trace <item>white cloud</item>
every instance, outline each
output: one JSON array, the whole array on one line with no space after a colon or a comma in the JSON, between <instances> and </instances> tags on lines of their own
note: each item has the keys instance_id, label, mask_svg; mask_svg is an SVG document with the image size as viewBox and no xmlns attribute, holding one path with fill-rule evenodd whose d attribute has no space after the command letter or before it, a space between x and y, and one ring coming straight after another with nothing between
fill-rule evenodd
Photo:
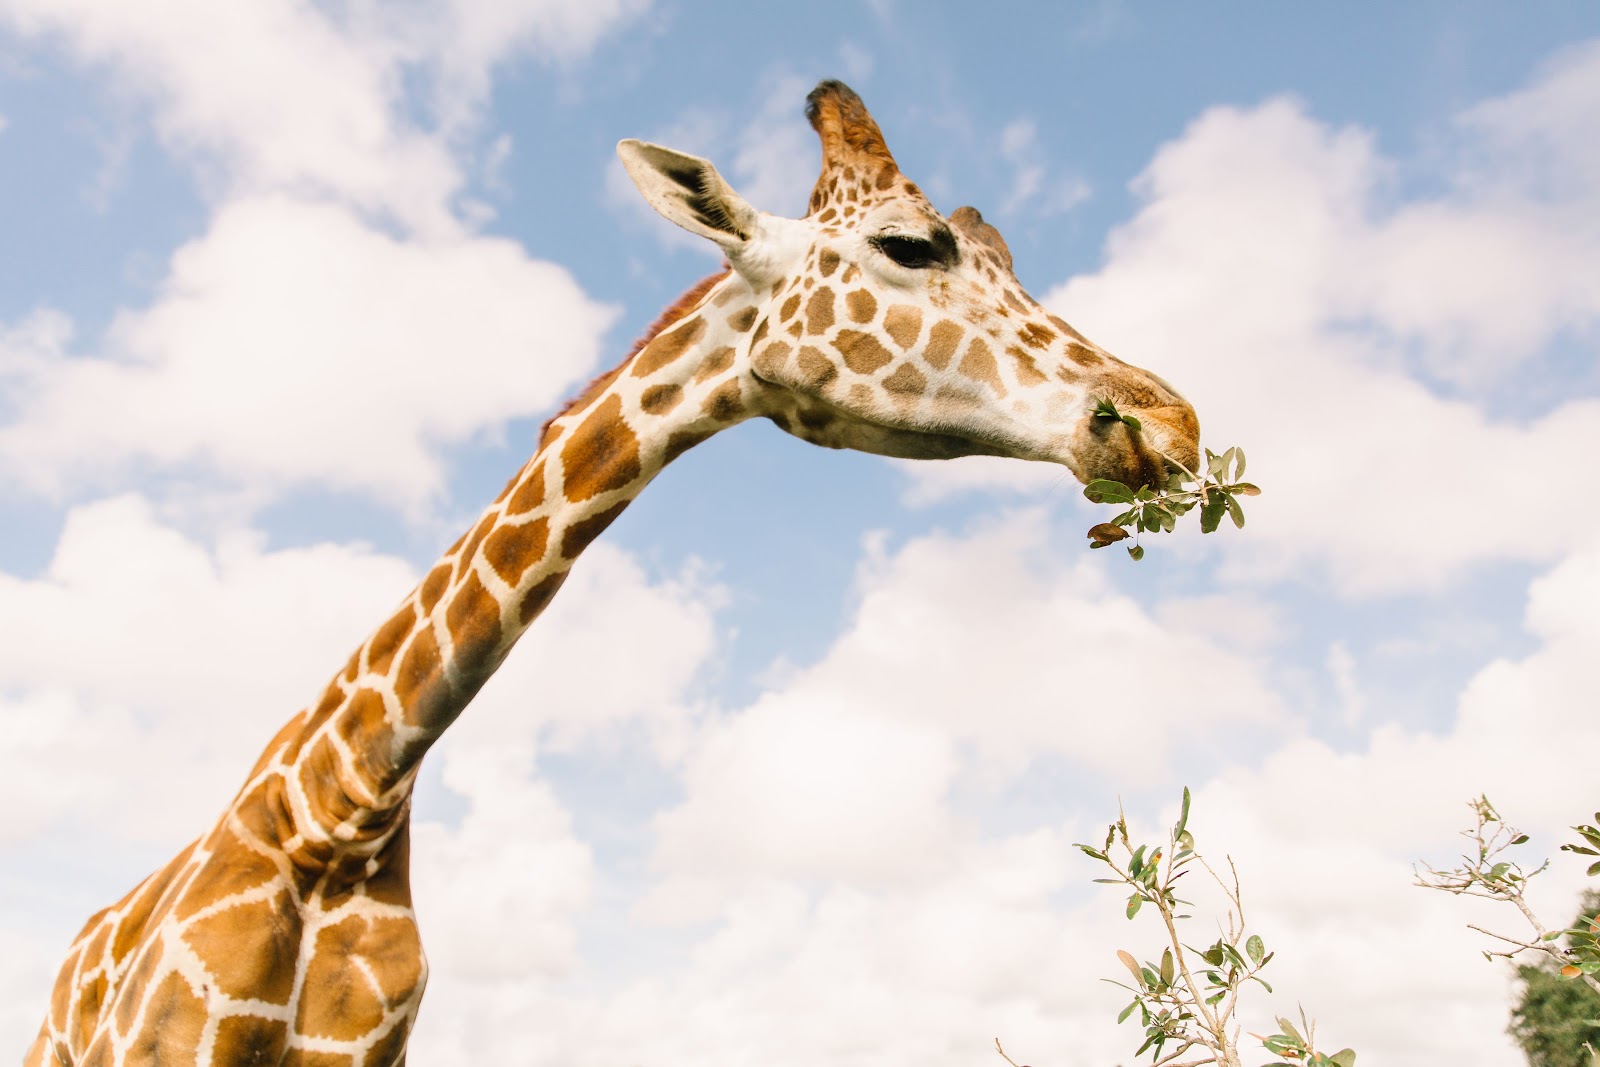
<instances>
[{"instance_id":1,"label":"white cloud","mask_svg":"<svg viewBox=\"0 0 1600 1067\"><path fill-rule=\"evenodd\" d=\"M1000 783L1044 757L1084 771L1114 776L1134 760L1153 776L1224 725L1272 726L1278 707L1249 659L1191 634L1166 630L1141 607L1111 590L1093 563L1060 561L1057 533L1036 513L1012 514L963 539L937 535L917 539L891 556L874 549L862 569L859 607L826 658L730 719L710 724L685 766L686 802L661 817L657 862L668 878L650 906L661 915L692 915L720 880L754 874L852 879L856 884L920 877L925 862L939 862L960 832L945 806L955 784ZM1194 687L1185 680L1203 676L1226 677L1228 685ZM1178 689L1188 694L1181 703L1151 696ZM1128 715L1137 715L1139 731L1129 733Z\"/></svg>"},{"instance_id":2,"label":"white cloud","mask_svg":"<svg viewBox=\"0 0 1600 1067\"><path fill-rule=\"evenodd\" d=\"M803 103L812 85L796 75L775 76L754 117L745 122L737 134L730 165L736 188L753 204L766 212L796 218L804 213L819 170L819 153L816 136L803 116Z\"/></svg>"},{"instance_id":3,"label":"white cloud","mask_svg":"<svg viewBox=\"0 0 1600 1067\"><path fill-rule=\"evenodd\" d=\"M0 6L0 21L23 35L61 40L75 59L111 70L122 84L153 104L157 127L168 146L197 163L220 195L248 195L274 189L333 196L365 211L384 213L426 234L447 234L460 228L448 205L463 179L449 142L406 118L403 82L419 69L435 75L433 107L447 130L470 120L486 93L494 66L519 52L562 61L584 54L602 34L644 10L648 0L519 0L513 4L460 0L447 4L375 5L364 1L336 11L301 0L265 0L221 6L198 0L170 0L133 6L104 0L8 0Z\"/></svg>"},{"instance_id":4,"label":"white cloud","mask_svg":"<svg viewBox=\"0 0 1600 1067\"><path fill-rule=\"evenodd\" d=\"M445 467L439 451L551 406L597 359L598 341L616 312L589 300L564 269L532 259L514 242L480 237L405 243L368 227L342 209L266 197L228 204L207 234L179 250L155 305L117 318L101 355L71 358L66 350L67 328L57 316L36 316L0 338L0 378L8 378L13 417L0 431L0 454L24 485L53 492L84 483L96 485L151 464L201 471L217 482L271 492L306 483L363 491L414 509L439 492Z\"/></svg>"},{"instance_id":5,"label":"white cloud","mask_svg":"<svg viewBox=\"0 0 1600 1067\"><path fill-rule=\"evenodd\" d=\"M409 0L399 5L364 0L359 9L364 30L378 38L398 41L411 56L436 68L435 105L446 128L455 128L472 120L489 92L493 69L520 52L553 62L569 62L585 55L606 33L646 12L651 0L447 0L443 3Z\"/></svg>"},{"instance_id":6,"label":"white cloud","mask_svg":"<svg viewBox=\"0 0 1600 1067\"><path fill-rule=\"evenodd\" d=\"M1036 123L1030 118L1020 118L1007 123L1000 132L999 154L1016 168L1012 184L999 209L1002 214L1014 215L1026 209L1035 219L1063 213L1089 198L1092 189L1081 176L1064 176L1047 185L1048 169L1043 161L1043 152L1038 143Z\"/></svg>"}]
</instances>

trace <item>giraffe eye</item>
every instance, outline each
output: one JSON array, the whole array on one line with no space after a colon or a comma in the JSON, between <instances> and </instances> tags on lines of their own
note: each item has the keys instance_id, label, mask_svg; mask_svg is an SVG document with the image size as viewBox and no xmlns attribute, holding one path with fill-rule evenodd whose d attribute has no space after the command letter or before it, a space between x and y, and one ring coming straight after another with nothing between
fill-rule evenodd
<instances>
[{"instance_id":1,"label":"giraffe eye","mask_svg":"<svg viewBox=\"0 0 1600 1067\"><path fill-rule=\"evenodd\" d=\"M942 265L947 261L944 252L935 242L923 238L896 234L884 234L869 239L872 246L902 267L919 270Z\"/></svg>"}]
</instances>

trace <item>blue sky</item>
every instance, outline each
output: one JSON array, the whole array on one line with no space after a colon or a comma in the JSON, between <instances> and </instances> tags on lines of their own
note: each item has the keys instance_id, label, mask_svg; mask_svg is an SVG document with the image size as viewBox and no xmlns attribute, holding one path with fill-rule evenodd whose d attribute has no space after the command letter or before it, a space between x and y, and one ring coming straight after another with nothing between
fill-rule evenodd
<instances>
[{"instance_id":1,"label":"blue sky","mask_svg":"<svg viewBox=\"0 0 1600 1067\"><path fill-rule=\"evenodd\" d=\"M819 77L843 77L865 97L902 166L946 212L971 202L1005 232L1028 291L1115 353L1171 379L1196 403L1210 445L1242 445L1263 488L1246 530L1159 540L1142 563L1083 547L1095 511L1060 471L979 460L921 466L813 449L761 423L721 435L667 470L583 560L563 595L428 763L419 791L415 882L433 972L411 1062L709 1062L972 1063L996 1033L1033 1064L1108 1064L1132 1051L1105 986L1119 948L1153 952L1155 931L1125 924L1072 850L1116 811L1153 825L1191 785L1201 846L1233 854L1281 970L1250 1027L1302 1002L1367 1063L1507 1064L1505 973L1480 961L1467 909L1409 887L1412 859L1447 860L1469 796L1485 790L1548 851L1595 803L1559 757L1598 739L1590 682L1600 559L1593 494L1574 493L1599 446L1600 16L1584 5L1226 6L816 4L780 15L750 5L641 2L159 3L134 14L104 0L0 0L0 722L0 1004L0 1044L27 1045L60 953L81 922L206 826L267 740L521 463L543 418L717 261L713 250L652 214L614 163L615 141L639 136L706 156L759 208L798 215L818 164L802 98ZM1540 901L1563 920L1582 873L1558 864Z\"/></svg>"}]
</instances>

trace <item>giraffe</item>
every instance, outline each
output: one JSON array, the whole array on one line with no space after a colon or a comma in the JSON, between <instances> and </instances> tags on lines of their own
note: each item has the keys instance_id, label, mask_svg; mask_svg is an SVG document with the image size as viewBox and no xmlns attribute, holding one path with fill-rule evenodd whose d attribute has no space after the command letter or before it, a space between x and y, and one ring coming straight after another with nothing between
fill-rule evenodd
<instances>
[{"instance_id":1,"label":"giraffe","mask_svg":"<svg viewBox=\"0 0 1600 1067\"><path fill-rule=\"evenodd\" d=\"M802 220L765 215L741 199L708 161L631 139L617 149L640 193L668 220L719 245L727 264L671 306L626 357L544 424L535 452L494 501L344 665L316 702L294 715L271 741L218 821L120 901L92 917L70 948L26 1067L170 1064L372 1067L400 1064L427 976L411 901L408 852L412 789L422 756L461 712L556 593L576 559L665 465L717 432L756 416L816 445L928 460L983 453L1063 464L1082 480L1105 477L1142 485L1162 479L1171 461L1195 466L1199 427L1192 407L1160 378L1117 360L1032 300L1016 280L1005 240L970 207L943 218L899 168L860 98L841 82L824 81L807 97L807 116L821 139L823 167ZM1102 399L1139 418L1142 430L1093 414Z\"/></svg>"}]
</instances>

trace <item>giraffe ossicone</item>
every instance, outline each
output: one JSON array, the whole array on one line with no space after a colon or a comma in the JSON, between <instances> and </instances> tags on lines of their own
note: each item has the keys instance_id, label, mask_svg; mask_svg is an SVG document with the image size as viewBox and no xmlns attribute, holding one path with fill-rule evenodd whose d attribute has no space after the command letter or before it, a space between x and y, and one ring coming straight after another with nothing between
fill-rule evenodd
<instances>
[{"instance_id":1,"label":"giraffe ossicone","mask_svg":"<svg viewBox=\"0 0 1600 1067\"><path fill-rule=\"evenodd\" d=\"M1016 282L1004 239L970 207L942 217L900 170L862 101L840 82L824 82L808 96L807 113L822 142L823 166L804 219L768 216L745 202L705 160L633 140L618 145L626 169L648 201L671 221L720 245L732 266L685 293L619 366L598 379L545 425L533 457L307 707L284 724L213 827L119 902L92 917L70 949L26 1067L155 1064L381 1067L401 1063L427 975L409 889L409 815L418 763L555 595L576 558L667 463L718 431L757 416L818 445L924 459L987 453L1064 464L1083 480L1105 477L1137 485L1161 480L1169 458L1194 467L1199 429L1192 408L1160 378L1116 360L1039 306ZM1103 399L1141 420L1142 433L1092 414Z\"/></svg>"}]
</instances>

